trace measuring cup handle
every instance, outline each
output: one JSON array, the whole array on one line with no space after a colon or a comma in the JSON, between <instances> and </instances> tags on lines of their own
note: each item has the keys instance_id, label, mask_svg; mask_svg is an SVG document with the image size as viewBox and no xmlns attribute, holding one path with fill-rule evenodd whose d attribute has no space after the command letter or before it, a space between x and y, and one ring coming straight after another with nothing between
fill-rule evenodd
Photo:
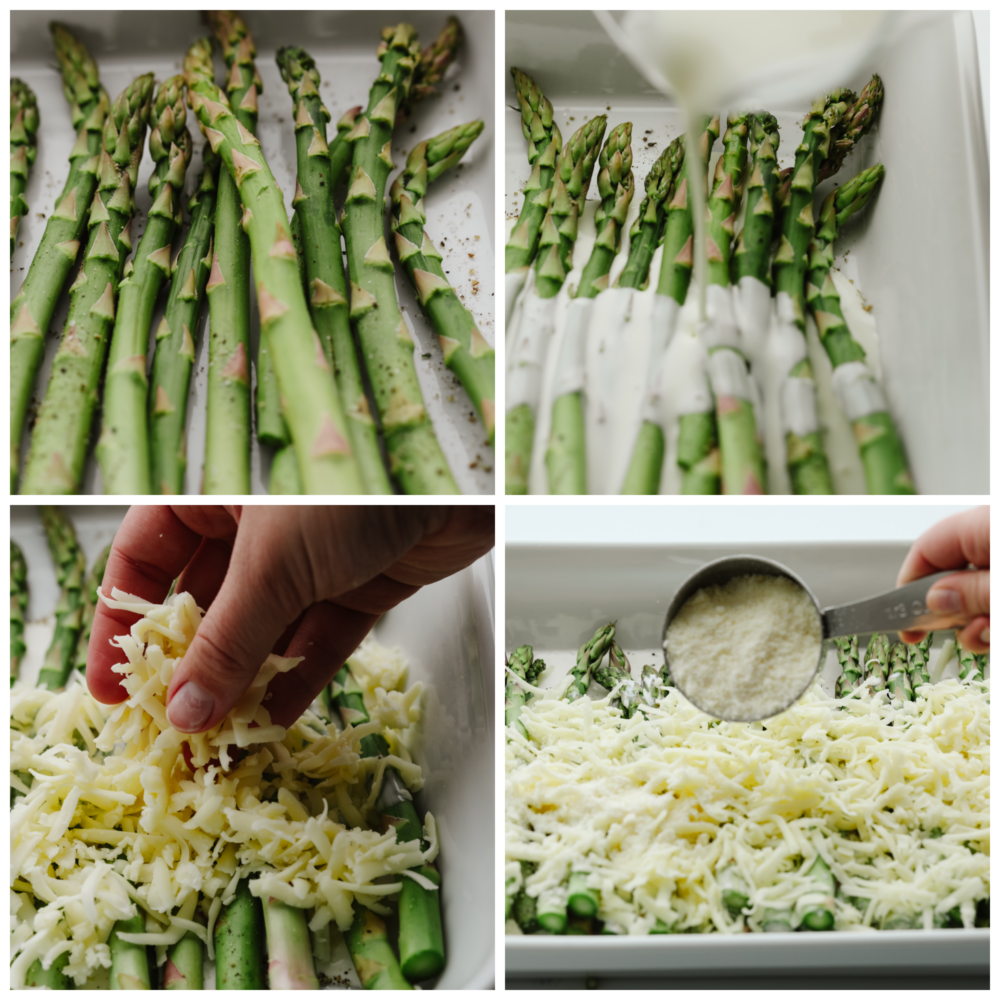
<instances>
[{"instance_id":1,"label":"measuring cup handle","mask_svg":"<svg viewBox=\"0 0 1000 1000\"><path fill-rule=\"evenodd\" d=\"M828 638L893 631L910 630L931 631L950 628L967 621L969 617L958 614L938 614L927 609L926 600L927 593L935 583L943 578L973 571L969 570L941 572L912 582L904 586L860 601L828 608L823 610L824 636Z\"/></svg>"}]
</instances>

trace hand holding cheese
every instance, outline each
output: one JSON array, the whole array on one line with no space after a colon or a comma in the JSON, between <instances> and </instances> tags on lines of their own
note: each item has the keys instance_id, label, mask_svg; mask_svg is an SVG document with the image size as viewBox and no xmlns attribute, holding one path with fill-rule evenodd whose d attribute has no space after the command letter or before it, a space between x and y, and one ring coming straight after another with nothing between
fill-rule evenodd
<instances>
[{"instance_id":1,"label":"hand holding cheese","mask_svg":"<svg viewBox=\"0 0 1000 1000\"><path fill-rule=\"evenodd\" d=\"M294 670L280 676L267 703L273 722L287 727L304 711L382 615L421 587L463 569L493 546L493 508L430 506L196 506L132 506L116 537L101 590L109 595L114 588L160 604L177 578L177 590L189 592L207 613L169 687L168 715L171 725L184 732L203 732L218 724L248 689L269 653L304 659ZM109 643L138 620L134 613L101 605L95 614L88 657L87 681L92 695L103 703L117 704L127 695L112 667L121 660L121 652Z\"/></svg>"},{"instance_id":2,"label":"hand holding cheese","mask_svg":"<svg viewBox=\"0 0 1000 1000\"><path fill-rule=\"evenodd\" d=\"M937 612L957 612L977 616L956 636L963 647L975 653L989 652L989 575L990 553L989 506L983 506L944 519L918 538L905 559L897 581L898 586L943 570L964 569L971 565L980 571L945 578L934 585L927 595L928 608ZM915 631L900 633L903 640L912 644L920 640L925 633Z\"/></svg>"}]
</instances>

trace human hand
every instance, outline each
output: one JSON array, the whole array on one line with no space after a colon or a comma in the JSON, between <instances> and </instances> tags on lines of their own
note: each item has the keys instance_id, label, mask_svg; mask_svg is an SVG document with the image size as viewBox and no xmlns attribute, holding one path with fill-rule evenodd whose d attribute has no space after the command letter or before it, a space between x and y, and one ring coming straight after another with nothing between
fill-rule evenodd
<instances>
[{"instance_id":1,"label":"human hand","mask_svg":"<svg viewBox=\"0 0 1000 1000\"><path fill-rule=\"evenodd\" d=\"M932 527L913 544L900 570L897 586L949 569L965 569L971 564L978 572L946 577L934 584L928 592L926 602L929 609L935 612L961 614L968 622L956 637L963 647L975 653L989 652L989 568L990 562L989 507L984 506L948 517ZM900 632L902 640L908 643L918 642L926 633L919 631Z\"/></svg>"},{"instance_id":2,"label":"human hand","mask_svg":"<svg viewBox=\"0 0 1000 1000\"><path fill-rule=\"evenodd\" d=\"M219 723L246 691L268 654L305 657L295 669L275 679L267 706L274 722L287 727L308 707L382 615L424 585L446 577L472 563L494 545L494 508L490 506L132 506L116 536L101 589L110 596L113 587L153 602L163 602L175 577L180 591L189 591L206 614L197 634L168 689L168 719L177 730L200 733ZM87 683L96 700L113 705L127 696L112 668L123 656L109 640L128 631L139 616L98 603L88 651Z\"/></svg>"}]
</instances>

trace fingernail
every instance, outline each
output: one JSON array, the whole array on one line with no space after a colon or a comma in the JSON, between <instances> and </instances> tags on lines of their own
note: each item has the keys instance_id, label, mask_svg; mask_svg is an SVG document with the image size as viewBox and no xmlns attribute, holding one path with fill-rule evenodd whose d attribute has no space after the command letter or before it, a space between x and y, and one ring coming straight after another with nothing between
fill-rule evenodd
<instances>
[{"instance_id":1,"label":"fingernail","mask_svg":"<svg viewBox=\"0 0 1000 1000\"><path fill-rule=\"evenodd\" d=\"M939 588L932 588L927 595L927 605L930 611L943 614L959 612L962 607L960 594L954 590Z\"/></svg>"},{"instance_id":2,"label":"fingernail","mask_svg":"<svg viewBox=\"0 0 1000 1000\"><path fill-rule=\"evenodd\" d=\"M980 634L980 642L983 644L988 646L990 643L990 628L986 627Z\"/></svg>"},{"instance_id":3,"label":"fingernail","mask_svg":"<svg viewBox=\"0 0 1000 1000\"><path fill-rule=\"evenodd\" d=\"M197 732L203 729L214 709L214 698L210 693L194 682L186 682L176 693L168 704L167 713L168 720L174 728L183 732Z\"/></svg>"}]
</instances>

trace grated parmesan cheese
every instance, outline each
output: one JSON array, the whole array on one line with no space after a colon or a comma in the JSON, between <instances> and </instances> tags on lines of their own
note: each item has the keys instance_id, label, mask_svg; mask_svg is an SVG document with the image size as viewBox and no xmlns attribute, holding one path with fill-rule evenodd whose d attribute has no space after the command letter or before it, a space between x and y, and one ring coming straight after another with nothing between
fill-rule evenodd
<instances>
[{"instance_id":1,"label":"grated parmesan cheese","mask_svg":"<svg viewBox=\"0 0 1000 1000\"><path fill-rule=\"evenodd\" d=\"M989 684L949 680L920 688L915 701L891 704L885 691L872 696L865 685L849 700L831 699L815 683L795 707L762 723L715 722L675 693L629 720L611 705L612 697L565 702L538 688L519 716L531 739L508 728L505 765L506 881L515 890L522 884L518 861L538 864L523 882L528 896L543 897L564 884L571 872L583 872L600 897L599 919L627 934L648 934L658 919L672 929L732 933L760 929L765 910L787 911L793 928L816 886L806 875L818 854L829 865L846 898L831 899L838 930L867 931L904 916L927 928L958 904L965 926L973 926L976 900L989 896ZM735 920L723 903L719 876L734 867L749 888L749 903Z\"/></svg>"},{"instance_id":2,"label":"grated parmesan cheese","mask_svg":"<svg viewBox=\"0 0 1000 1000\"><path fill-rule=\"evenodd\" d=\"M308 712L288 730L272 724L264 702L268 682L299 661L270 655L250 689L224 721L208 732L194 735L177 732L166 723L166 690L203 617L190 594L175 594L160 606L115 591L106 603L144 616L115 642L128 659L119 668L129 699L115 707L98 704L76 676L61 694L17 683L11 689L11 784L21 794L11 807L12 988L23 988L26 971L37 958L46 967L64 952L70 956L64 971L79 986L111 962L107 940L115 921L144 913L147 932L123 936L132 943L155 945L159 964L165 962L166 948L190 930L205 941L212 958L212 929L243 875L261 873L250 883L253 893L314 911L309 928L316 933L332 922L343 932L351 925L353 900L385 915L385 900L399 891L405 871L437 857L438 841L433 815L426 815L427 852L418 841L397 844L394 830L380 833L376 804L386 766L396 767L411 792L421 789L423 779L405 744L419 718L421 685L402 690L407 668L402 654L366 639L350 663L366 681L363 694L372 721L340 730ZM390 755L377 759L359 756L361 738L379 732L389 743Z\"/></svg>"},{"instance_id":3,"label":"grated parmesan cheese","mask_svg":"<svg viewBox=\"0 0 1000 1000\"><path fill-rule=\"evenodd\" d=\"M668 628L664 645L668 653L671 678L689 699L712 716L735 721L759 720L778 714L805 691L817 671L822 645L821 619L808 592L787 577L758 574L749 574L698 590L681 606Z\"/></svg>"}]
</instances>

